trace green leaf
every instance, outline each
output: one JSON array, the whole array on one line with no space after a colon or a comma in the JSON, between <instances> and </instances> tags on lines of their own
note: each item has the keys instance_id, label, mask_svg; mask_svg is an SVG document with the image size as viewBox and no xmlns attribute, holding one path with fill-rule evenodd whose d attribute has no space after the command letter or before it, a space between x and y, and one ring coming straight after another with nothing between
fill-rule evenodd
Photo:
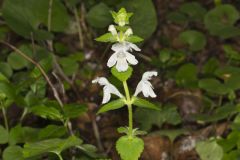
<instances>
[{"instance_id":1,"label":"green leaf","mask_svg":"<svg viewBox=\"0 0 240 160\"><path fill-rule=\"evenodd\" d=\"M180 11L183 13L187 14L191 20L199 20L203 19L203 18L207 11L205 8L203 8L201 4L197 2L188 2L190 3L185 3L180 7Z\"/></svg>"},{"instance_id":2,"label":"green leaf","mask_svg":"<svg viewBox=\"0 0 240 160\"><path fill-rule=\"evenodd\" d=\"M9 135L9 144L11 145L15 145L19 143L32 142L38 140L38 136L37 136L39 131L38 129L27 127L23 127L20 125L18 125L12 128L11 129Z\"/></svg>"},{"instance_id":3,"label":"green leaf","mask_svg":"<svg viewBox=\"0 0 240 160\"><path fill-rule=\"evenodd\" d=\"M125 104L124 99L117 99L119 100L115 100L108 103L102 106L97 113L98 114L112 110L114 110L124 107Z\"/></svg>"},{"instance_id":4,"label":"green leaf","mask_svg":"<svg viewBox=\"0 0 240 160\"><path fill-rule=\"evenodd\" d=\"M228 4L224 4L226 5L220 5L209 11L206 15L204 19L204 22L206 27L212 35L214 35L218 36L222 38L229 38L234 37L240 35L240 29L236 27L233 26L240 17L238 10L232 5Z\"/></svg>"},{"instance_id":5,"label":"green leaf","mask_svg":"<svg viewBox=\"0 0 240 160\"><path fill-rule=\"evenodd\" d=\"M191 63L187 63L183 65L178 69L178 70L175 76L176 81L178 85L186 87L191 87L189 88L196 87L197 87L197 66Z\"/></svg>"},{"instance_id":6,"label":"green leaf","mask_svg":"<svg viewBox=\"0 0 240 160\"><path fill-rule=\"evenodd\" d=\"M161 109L154 104L144 99L136 97L133 97L133 105L135 105L142 108L152 109L156 110L160 110Z\"/></svg>"},{"instance_id":7,"label":"green leaf","mask_svg":"<svg viewBox=\"0 0 240 160\"><path fill-rule=\"evenodd\" d=\"M0 125L0 144L4 144L8 142L8 138L9 136L8 132L4 127Z\"/></svg>"},{"instance_id":8,"label":"green leaf","mask_svg":"<svg viewBox=\"0 0 240 160\"><path fill-rule=\"evenodd\" d=\"M114 37L111 33L107 33L103 35L102 35L94 40L97 40L95 41L102 42L116 42L117 40L115 36Z\"/></svg>"},{"instance_id":9,"label":"green leaf","mask_svg":"<svg viewBox=\"0 0 240 160\"><path fill-rule=\"evenodd\" d=\"M125 7L128 12L132 12L134 16L131 17L130 22L131 26L133 30L134 34L138 35L143 38L145 39L150 37L155 30L157 26L157 17L154 4L153 4L152 0L131 0L129 1L121 1L123 2L119 4L118 7L119 8Z\"/></svg>"},{"instance_id":10,"label":"green leaf","mask_svg":"<svg viewBox=\"0 0 240 160\"><path fill-rule=\"evenodd\" d=\"M193 30L183 31L179 36L179 39L183 42L188 44L189 45L189 49L192 51L198 51L204 48L206 44L206 38L204 34L198 31Z\"/></svg>"},{"instance_id":11,"label":"green leaf","mask_svg":"<svg viewBox=\"0 0 240 160\"><path fill-rule=\"evenodd\" d=\"M48 72L52 67L52 60L53 60L51 55L49 54L46 58L42 59L39 63L45 72ZM37 78L41 76L42 74L38 67L34 67L34 68L31 73L30 76L34 78Z\"/></svg>"},{"instance_id":12,"label":"green leaf","mask_svg":"<svg viewBox=\"0 0 240 160\"><path fill-rule=\"evenodd\" d=\"M18 70L25 68L28 64L28 61L22 57L22 56L17 53L14 52L9 55L7 60L10 65L13 69Z\"/></svg>"},{"instance_id":13,"label":"green leaf","mask_svg":"<svg viewBox=\"0 0 240 160\"><path fill-rule=\"evenodd\" d=\"M59 110L53 107L44 105L43 104L41 105L37 105L31 108L31 112L43 118L61 121L63 117Z\"/></svg>"},{"instance_id":14,"label":"green leaf","mask_svg":"<svg viewBox=\"0 0 240 160\"><path fill-rule=\"evenodd\" d=\"M128 67L127 71L121 72L118 71L115 66L111 68L111 73L119 80L123 82L126 81L131 77L133 70L131 66L128 66Z\"/></svg>"},{"instance_id":15,"label":"green leaf","mask_svg":"<svg viewBox=\"0 0 240 160\"><path fill-rule=\"evenodd\" d=\"M173 105L169 104L165 106L161 108L162 109L158 111L154 110L149 110L141 108L137 108L134 114L134 117L137 122L140 123L140 128L143 130L150 130L153 125L158 125L156 126L161 127L163 123L168 123L174 125L180 124L181 122L181 118L177 110L177 107Z\"/></svg>"},{"instance_id":16,"label":"green leaf","mask_svg":"<svg viewBox=\"0 0 240 160\"><path fill-rule=\"evenodd\" d=\"M42 140L45 139L55 138L59 138L67 134L67 130L64 126L52 125L48 125L48 126L40 130L38 135L38 139Z\"/></svg>"},{"instance_id":17,"label":"green leaf","mask_svg":"<svg viewBox=\"0 0 240 160\"><path fill-rule=\"evenodd\" d=\"M3 160L24 160L22 150L23 149L19 146L10 146L6 148L3 152Z\"/></svg>"},{"instance_id":18,"label":"green leaf","mask_svg":"<svg viewBox=\"0 0 240 160\"><path fill-rule=\"evenodd\" d=\"M167 18L168 20L178 24L182 24L188 21L188 19L186 15L178 11L173 11L175 12L170 12L167 16Z\"/></svg>"},{"instance_id":19,"label":"green leaf","mask_svg":"<svg viewBox=\"0 0 240 160\"><path fill-rule=\"evenodd\" d=\"M0 62L0 73L1 73L5 76L9 78L12 76L13 72L11 67L8 63L2 62Z\"/></svg>"},{"instance_id":20,"label":"green leaf","mask_svg":"<svg viewBox=\"0 0 240 160\"><path fill-rule=\"evenodd\" d=\"M196 150L200 156L201 160L221 160L223 156L223 149L218 145L216 141L203 141L198 143L197 142L196 149Z\"/></svg>"},{"instance_id":21,"label":"green leaf","mask_svg":"<svg viewBox=\"0 0 240 160\"><path fill-rule=\"evenodd\" d=\"M31 38L32 35L34 39L39 40L43 40L52 38L52 34L42 29L38 29L41 28L38 26L43 25L47 26L48 24L48 15L49 1L47 0L36 1L34 0L7 0L9 1L4 1L2 10L3 14L3 16L6 22L10 27L12 29L17 33L22 36L27 38ZM58 0L53 0L51 22L51 29L58 32L60 31L64 31L64 30L68 25L69 21L69 17L67 13L67 11L64 5Z\"/></svg>"},{"instance_id":22,"label":"green leaf","mask_svg":"<svg viewBox=\"0 0 240 160\"><path fill-rule=\"evenodd\" d=\"M116 144L116 148L122 159L123 160L137 160L139 159L142 152L144 148L144 144L143 140L137 137L131 137L131 138L127 136L123 136L118 140Z\"/></svg>"},{"instance_id":23,"label":"green leaf","mask_svg":"<svg viewBox=\"0 0 240 160\"><path fill-rule=\"evenodd\" d=\"M207 79L202 79L200 80L198 85L199 85L200 88L206 90L208 92L216 94L224 95L228 93L229 92L230 92L229 88L226 87L226 86L216 79L212 78L205 78Z\"/></svg>"},{"instance_id":24,"label":"green leaf","mask_svg":"<svg viewBox=\"0 0 240 160\"><path fill-rule=\"evenodd\" d=\"M130 36L129 35L126 39L126 41L134 43L142 42L144 40L142 38L134 35Z\"/></svg>"},{"instance_id":25,"label":"green leaf","mask_svg":"<svg viewBox=\"0 0 240 160\"><path fill-rule=\"evenodd\" d=\"M215 58L214 57L210 58L207 62L208 63L205 63L202 70L204 74L208 74L213 75L216 69L219 68L220 64L218 60Z\"/></svg>"},{"instance_id":26,"label":"green leaf","mask_svg":"<svg viewBox=\"0 0 240 160\"><path fill-rule=\"evenodd\" d=\"M200 123L212 122L216 122L220 120L228 118L229 116L234 114L238 112L238 106L234 106L229 104L226 104L226 105L219 107L210 115L206 114L207 113L203 114L196 114L192 115L192 117L193 119L198 121Z\"/></svg>"},{"instance_id":27,"label":"green leaf","mask_svg":"<svg viewBox=\"0 0 240 160\"><path fill-rule=\"evenodd\" d=\"M233 46L228 45L224 45L223 48L226 55L230 60L233 59L234 60L238 60L239 62L240 58L240 52L239 52L232 47Z\"/></svg>"},{"instance_id":28,"label":"green leaf","mask_svg":"<svg viewBox=\"0 0 240 160\"><path fill-rule=\"evenodd\" d=\"M175 129L177 130L172 129L170 130L162 130L154 132L153 132L150 134L157 135L161 135L169 137L169 139L172 141L170 142L174 142L174 141L178 136L182 135L187 132L185 129Z\"/></svg>"},{"instance_id":29,"label":"green leaf","mask_svg":"<svg viewBox=\"0 0 240 160\"><path fill-rule=\"evenodd\" d=\"M26 143L24 146L23 152L24 158L27 158L37 156L42 154L45 153L53 152L54 153L59 154L64 150L74 146L80 145L82 142L82 140L76 137L72 136L66 139L57 139L59 138L45 140L43 141L32 143Z\"/></svg>"},{"instance_id":30,"label":"green leaf","mask_svg":"<svg viewBox=\"0 0 240 160\"><path fill-rule=\"evenodd\" d=\"M111 25L112 20L110 12L111 9L105 4L105 3L101 2L96 5L95 5L91 8L87 14L86 18L87 18L88 23L93 27L98 28L104 28L108 26L110 23Z\"/></svg>"},{"instance_id":31,"label":"green leaf","mask_svg":"<svg viewBox=\"0 0 240 160\"><path fill-rule=\"evenodd\" d=\"M65 117L68 118L75 118L79 117L79 116L87 111L87 107L86 105L74 104L65 104L63 108L64 114Z\"/></svg>"}]
</instances>

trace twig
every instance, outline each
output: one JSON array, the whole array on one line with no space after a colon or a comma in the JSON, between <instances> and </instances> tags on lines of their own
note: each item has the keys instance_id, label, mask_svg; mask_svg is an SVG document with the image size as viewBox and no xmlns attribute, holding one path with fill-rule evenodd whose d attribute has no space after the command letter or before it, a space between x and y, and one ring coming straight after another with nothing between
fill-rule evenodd
<instances>
[{"instance_id":1,"label":"twig","mask_svg":"<svg viewBox=\"0 0 240 160\"><path fill-rule=\"evenodd\" d=\"M19 54L24 58L36 66L40 71L44 77L51 88L53 92L55 99L57 100L61 107L63 107L63 104L56 89L51 81L44 70L41 65L28 56L20 50L14 46L6 42L0 41L0 43L2 43L6 45L16 52L17 53Z\"/></svg>"},{"instance_id":2,"label":"twig","mask_svg":"<svg viewBox=\"0 0 240 160\"><path fill-rule=\"evenodd\" d=\"M73 8L75 18L77 23L77 27L79 39L80 48L83 49L84 45L83 35L82 30L80 25L80 21L77 8L75 5Z\"/></svg>"},{"instance_id":3,"label":"twig","mask_svg":"<svg viewBox=\"0 0 240 160\"><path fill-rule=\"evenodd\" d=\"M103 151L104 150L103 147L100 136L98 127L96 121L95 117L92 118L92 123L94 134L96 138L98 147L100 151Z\"/></svg>"}]
</instances>

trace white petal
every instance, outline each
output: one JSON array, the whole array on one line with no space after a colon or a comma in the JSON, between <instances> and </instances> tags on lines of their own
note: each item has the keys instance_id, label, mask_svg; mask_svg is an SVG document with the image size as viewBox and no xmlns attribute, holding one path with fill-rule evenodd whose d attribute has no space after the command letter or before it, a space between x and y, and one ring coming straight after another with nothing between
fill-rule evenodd
<instances>
[{"instance_id":1,"label":"white petal","mask_svg":"<svg viewBox=\"0 0 240 160\"><path fill-rule=\"evenodd\" d=\"M157 97L156 96L156 94L155 94L151 85L152 84L148 84L151 82L147 83L144 83L143 88L142 86L142 90L144 97L149 97L149 96L153 98Z\"/></svg>"},{"instance_id":2,"label":"white petal","mask_svg":"<svg viewBox=\"0 0 240 160\"><path fill-rule=\"evenodd\" d=\"M124 54L126 54L126 58L129 63L133 65L136 65L138 62L134 55L131 54L127 52Z\"/></svg>"},{"instance_id":3,"label":"white petal","mask_svg":"<svg viewBox=\"0 0 240 160\"><path fill-rule=\"evenodd\" d=\"M117 35L118 34L116 29L114 25L109 25L108 31L112 33L112 35Z\"/></svg>"},{"instance_id":4,"label":"white petal","mask_svg":"<svg viewBox=\"0 0 240 160\"><path fill-rule=\"evenodd\" d=\"M116 68L119 72L123 72L127 70L128 68L128 64L126 58L118 58L116 66Z\"/></svg>"},{"instance_id":5,"label":"white petal","mask_svg":"<svg viewBox=\"0 0 240 160\"><path fill-rule=\"evenodd\" d=\"M152 76L156 76L159 74L155 71L147 71L149 72L145 72L142 77L142 80L151 80Z\"/></svg>"},{"instance_id":6,"label":"white petal","mask_svg":"<svg viewBox=\"0 0 240 160\"><path fill-rule=\"evenodd\" d=\"M108 102L111 98L111 94L109 89L108 86L105 86L103 89L103 97L102 104L104 104Z\"/></svg>"},{"instance_id":7,"label":"white petal","mask_svg":"<svg viewBox=\"0 0 240 160\"><path fill-rule=\"evenodd\" d=\"M127 43L128 47L129 45L130 50L134 49L136 51L141 51L141 49L136 45L132 43L128 42Z\"/></svg>"},{"instance_id":8,"label":"white petal","mask_svg":"<svg viewBox=\"0 0 240 160\"><path fill-rule=\"evenodd\" d=\"M116 52L122 51L124 49L124 45L121 43L116 43L112 45L111 49Z\"/></svg>"},{"instance_id":9,"label":"white petal","mask_svg":"<svg viewBox=\"0 0 240 160\"><path fill-rule=\"evenodd\" d=\"M142 81L140 81L137 86L135 91L134 96L137 96L142 90Z\"/></svg>"},{"instance_id":10,"label":"white petal","mask_svg":"<svg viewBox=\"0 0 240 160\"><path fill-rule=\"evenodd\" d=\"M121 93L120 93L116 87L111 84L109 85L109 89L111 93L116 95L121 98L123 97Z\"/></svg>"},{"instance_id":11,"label":"white petal","mask_svg":"<svg viewBox=\"0 0 240 160\"><path fill-rule=\"evenodd\" d=\"M113 53L109 59L107 63L107 66L110 67L114 66L116 64L117 60L117 53Z\"/></svg>"}]
</instances>

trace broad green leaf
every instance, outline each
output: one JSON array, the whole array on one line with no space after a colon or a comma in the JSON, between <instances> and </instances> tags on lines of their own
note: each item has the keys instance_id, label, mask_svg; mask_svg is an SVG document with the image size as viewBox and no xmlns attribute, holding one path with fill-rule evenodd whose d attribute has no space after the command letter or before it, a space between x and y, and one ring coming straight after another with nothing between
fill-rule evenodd
<instances>
[{"instance_id":1,"label":"broad green leaf","mask_svg":"<svg viewBox=\"0 0 240 160\"><path fill-rule=\"evenodd\" d=\"M48 39L52 38L52 34L42 29L38 29L41 28L38 26L43 25L47 26L48 24L48 15L49 1L47 0L36 1L34 0L7 0L9 1L4 1L3 6L3 16L10 28L14 30L15 32L24 37L29 38L33 35L34 39L41 40ZM69 17L66 9L62 2L58 0L53 0L51 22L51 29L58 32L60 31L64 31L64 30L68 25L69 21Z\"/></svg>"},{"instance_id":2,"label":"broad green leaf","mask_svg":"<svg viewBox=\"0 0 240 160\"><path fill-rule=\"evenodd\" d=\"M97 38L95 40L99 42L113 42L117 41L116 37L114 36L110 33L105 33L107 34L104 34Z\"/></svg>"},{"instance_id":3,"label":"broad green leaf","mask_svg":"<svg viewBox=\"0 0 240 160\"><path fill-rule=\"evenodd\" d=\"M122 136L116 143L116 148L122 159L123 160L137 160L139 159L142 152L144 148L144 144L143 140L137 137L133 137L129 138L128 136Z\"/></svg>"},{"instance_id":4,"label":"broad green leaf","mask_svg":"<svg viewBox=\"0 0 240 160\"><path fill-rule=\"evenodd\" d=\"M200 80L198 85L199 85L200 88L206 90L208 92L216 94L224 95L228 93L229 92L231 91L226 87L226 86L216 79L212 78L205 78L207 79L202 79Z\"/></svg>"},{"instance_id":5,"label":"broad green leaf","mask_svg":"<svg viewBox=\"0 0 240 160\"><path fill-rule=\"evenodd\" d=\"M176 81L178 85L186 87L191 87L189 88L196 87L197 85L197 66L191 63L187 63L183 65L177 70L177 72L175 76Z\"/></svg>"},{"instance_id":6,"label":"broad green leaf","mask_svg":"<svg viewBox=\"0 0 240 160\"><path fill-rule=\"evenodd\" d=\"M167 16L167 18L168 20L178 24L182 24L188 21L188 19L186 15L178 11L173 11L175 12L170 12Z\"/></svg>"},{"instance_id":7,"label":"broad green leaf","mask_svg":"<svg viewBox=\"0 0 240 160\"><path fill-rule=\"evenodd\" d=\"M139 107L149 109L159 110L161 109L154 104L144 99L136 97L133 97L133 105L135 105Z\"/></svg>"},{"instance_id":8,"label":"broad green leaf","mask_svg":"<svg viewBox=\"0 0 240 160\"><path fill-rule=\"evenodd\" d=\"M87 18L88 23L93 27L98 28L104 28L108 26L112 21L112 20L111 16L110 11L111 10L105 3L101 2L91 8L87 14L86 18Z\"/></svg>"},{"instance_id":9,"label":"broad green leaf","mask_svg":"<svg viewBox=\"0 0 240 160\"><path fill-rule=\"evenodd\" d=\"M38 139L42 140L45 139L55 138L59 138L67 134L67 130L64 126L52 125L48 125L48 126L40 130L38 134Z\"/></svg>"},{"instance_id":10,"label":"broad green leaf","mask_svg":"<svg viewBox=\"0 0 240 160\"><path fill-rule=\"evenodd\" d=\"M150 133L152 134L150 135L161 135L169 137L169 139L172 141L170 142L174 142L174 141L177 137L186 133L187 131L184 129L175 129L177 130L171 129L173 130L162 130Z\"/></svg>"},{"instance_id":11,"label":"broad green leaf","mask_svg":"<svg viewBox=\"0 0 240 160\"><path fill-rule=\"evenodd\" d=\"M33 107L32 106L31 111L32 113L39 116L43 118L55 120L62 120L63 117L59 110L53 107L44 105L37 105Z\"/></svg>"},{"instance_id":12,"label":"broad green leaf","mask_svg":"<svg viewBox=\"0 0 240 160\"><path fill-rule=\"evenodd\" d=\"M130 36L126 38L126 41L134 43L142 42L144 40L142 38L134 35L132 36Z\"/></svg>"},{"instance_id":13,"label":"broad green leaf","mask_svg":"<svg viewBox=\"0 0 240 160\"><path fill-rule=\"evenodd\" d=\"M191 20L199 20L203 19L203 18L207 11L205 8L203 8L201 4L197 2L188 2L190 3L185 3L180 7L180 11L183 13L187 14Z\"/></svg>"},{"instance_id":14,"label":"broad green leaf","mask_svg":"<svg viewBox=\"0 0 240 160\"><path fill-rule=\"evenodd\" d=\"M9 136L8 132L4 127L0 125L0 144L4 144L8 142L8 138Z\"/></svg>"},{"instance_id":15,"label":"broad green leaf","mask_svg":"<svg viewBox=\"0 0 240 160\"><path fill-rule=\"evenodd\" d=\"M8 57L8 59L7 60L11 67L16 70L19 70L24 68L27 67L27 66L29 62L20 55L18 53L12 52Z\"/></svg>"},{"instance_id":16,"label":"broad green leaf","mask_svg":"<svg viewBox=\"0 0 240 160\"><path fill-rule=\"evenodd\" d=\"M23 127L20 125L18 125L12 128L11 129L9 135L9 144L11 145L15 145L19 143L33 142L34 141L38 140L38 135L37 137L39 130L39 129L32 128L28 127Z\"/></svg>"},{"instance_id":17,"label":"broad green leaf","mask_svg":"<svg viewBox=\"0 0 240 160\"><path fill-rule=\"evenodd\" d=\"M188 44L189 45L189 49L192 51L198 51L204 48L206 44L206 38L204 34L198 31L192 30L188 30L183 32L179 35L179 39L183 42Z\"/></svg>"},{"instance_id":18,"label":"broad green leaf","mask_svg":"<svg viewBox=\"0 0 240 160\"><path fill-rule=\"evenodd\" d=\"M19 146L10 146L6 148L3 152L3 160L24 160L22 150L23 149Z\"/></svg>"},{"instance_id":19,"label":"broad green leaf","mask_svg":"<svg viewBox=\"0 0 240 160\"><path fill-rule=\"evenodd\" d=\"M4 75L1 73L0 74L0 81L7 82L5 83L9 82L8 78Z\"/></svg>"},{"instance_id":20,"label":"broad green leaf","mask_svg":"<svg viewBox=\"0 0 240 160\"><path fill-rule=\"evenodd\" d=\"M223 149L218 145L216 141L201 141L203 142L198 142L196 146L196 150L198 153L201 159L202 160L221 160L223 156Z\"/></svg>"},{"instance_id":21,"label":"broad green leaf","mask_svg":"<svg viewBox=\"0 0 240 160\"><path fill-rule=\"evenodd\" d=\"M238 143L240 139L240 135L238 131L232 131L227 137L226 139L222 139L218 140L218 144L222 147L223 151L227 153L228 152L229 152L234 149L237 145L237 141Z\"/></svg>"},{"instance_id":22,"label":"broad green leaf","mask_svg":"<svg viewBox=\"0 0 240 160\"><path fill-rule=\"evenodd\" d=\"M131 66L128 66L128 67L127 71L121 72L118 71L115 66L111 68L111 73L119 80L123 82L126 81L131 77L133 70Z\"/></svg>"},{"instance_id":23,"label":"broad green leaf","mask_svg":"<svg viewBox=\"0 0 240 160\"><path fill-rule=\"evenodd\" d=\"M8 63L2 62L0 62L0 73L1 73L5 76L9 78L12 76L13 72L11 67Z\"/></svg>"},{"instance_id":24,"label":"broad green leaf","mask_svg":"<svg viewBox=\"0 0 240 160\"><path fill-rule=\"evenodd\" d=\"M127 12L132 12L133 14L133 15L130 20L130 24L133 30L134 34L139 36L145 39L150 37L155 30L157 26L157 17L154 5L152 1L153 0L131 0L129 1L122 1L118 6L118 8L126 7Z\"/></svg>"},{"instance_id":25,"label":"broad green leaf","mask_svg":"<svg viewBox=\"0 0 240 160\"><path fill-rule=\"evenodd\" d=\"M79 117L79 116L87 111L87 106L82 104L83 105L77 104L65 104L63 108L64 114L65 117L68 118L75 118Z\"/></svg>"},{"instance_id":26,"label":"broad green leaf","mask_svg":"<svg viewBox=\"0 0 240 160\"><path fill-rule=\"evenodd\" d=\"M108 103L102 106L97 113L98 114L112 110L114 110L124 107L125 103L123 99L117 99L119 100L115 100Z\"/></svg>"},{"instance_id":27,"label":"broad green leaf","mask_svg":"<svg viewBox=\"0 0 240 160\"><path fill-rule=\"evenodd\" d=\"M216 35L222 38L229 38L234 37L240 35L240 29L236 27L233 26L240 17L240 15L237 9L232 5L228 4L223 4L225 5L220 5L209 11L206 15L204 19L204 22L206 27L212 35Z\"/></svg>"},{"instance_id":28,"label":"broad green leaf","mask_svg":"<svg viewBox=\"0 0 240 160\"><path fill-rule=\"evenodd\" d=\"M147 130L147 131L151 129L153 125L158 125L156 126L161 127L163 123L168 123L174 125L180 124L181 122L181 118L177 110L177 107L173 105L169 104L162 107L161 106L161 110L157 111L158 110L150 110L141 108L137 108L134 114L134 117L137 122L140 123L140 128L143 130Z\"/></svg>"},{"instance_id":29,"label":"broad green leaf","mask_svg":"<svg viewBox=\"0 0 240 160\"><path fill-rule=\"evenodd\" d=\"M16 98L16 91L15 93L16 89L15 91L14 86L11 86L13 85L7 82L1 81L0 82L0 95L1 93L3 97L4 96L6 99L4 106L7 107L11 104L12 104L15 99L16 101L17 96Z\"/></svg>"},{"instance_id":30,"label":"broad green leaf","mask_svg":"<svg viewBox=\"0 0 240 160\"><path fill-rule=\"evenodd\" d=\"M31 143L27 143L24 145L23 152L24 158L27 158L32 157L46 153L52 152L58 154L59 154L64 150L69 148L72 147L79 145L82 143L82 140L76 137L73 136L66 139L57 139L59 138L44 140L39 142Z\"/></svg>"}]
</instances>

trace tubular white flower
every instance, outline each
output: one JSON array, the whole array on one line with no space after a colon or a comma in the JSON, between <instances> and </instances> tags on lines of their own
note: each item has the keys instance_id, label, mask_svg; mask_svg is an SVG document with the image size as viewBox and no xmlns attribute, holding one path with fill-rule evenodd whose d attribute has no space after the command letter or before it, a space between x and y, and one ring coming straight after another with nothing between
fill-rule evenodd
<instances>
[{"instance_id":1,"label":"tubular white flower","mask_svg":"<svg viewBox=\"0 0 240 160\"><path fill-rule=\"evenodd\" d=\"M133 34L133 32L131 28L129 28L125 31L124 36L126 36L127 37Z\"/></svg>"},{"instance_id":2,"label":"tubular white flower","mask_svg":"<svg viewBox=\"0 0 240 160\"><path fill-rule=\"evenodd\" d=\"M109 25L108 31L112 33L111 34L115 36L116 35L118 35L117 31L114 25Z\"/></svg>"},{"instance_id":3,"label":"tubular white flower","mask_svg":"<svg viewBox=\"0 0 240 160\"><path fill-rule=\"evenodd\" d=\"M117 43L113 45L111 49L114 51L114 52L107 62L107 66L110 67L114 66L116 63L116 68L119 72L123 72L127 70L128 68L128 63L132 65L136 65L138 62L134 55L133 55L127 51L131 51L133 50L137 51L140 51L141 49L136 46L136 45L129 42L125 42L121 43Z\"/></svg>"},{"instance_id":4,"label":"tubular white flower","mask_svg":"<svg viewBox=\"0 0 240 160\"><path fill-rule=\"evenodd\" d=\"M123 96L114 85L113 85L104 77L97 77L96 79L92 80L92 83L98 83L102 86L104 86L103 89L103 97L102 104L104 104L108 102L111 98L111 94L114 94L121 98L123 97Z\"/></svg>"},{"instance_id":5,"label":"tubular white flower","mask_svg":"<svg viewBox=\"0 0 240 160\"><path fill-rule=\"evenodd\" d=\"M134 94L134 96L136 96L141 92L143 93L144 97L149 97L149 96L153 98L157 97L156 96L156 94L154 93L152 84L148 81L151 80L152 76L156 76L159 74L155 71L147 71L149 72L145 72L143 75L141 80L138 84L136 88L136 90Z\"/></svg>"}]
</instances>

